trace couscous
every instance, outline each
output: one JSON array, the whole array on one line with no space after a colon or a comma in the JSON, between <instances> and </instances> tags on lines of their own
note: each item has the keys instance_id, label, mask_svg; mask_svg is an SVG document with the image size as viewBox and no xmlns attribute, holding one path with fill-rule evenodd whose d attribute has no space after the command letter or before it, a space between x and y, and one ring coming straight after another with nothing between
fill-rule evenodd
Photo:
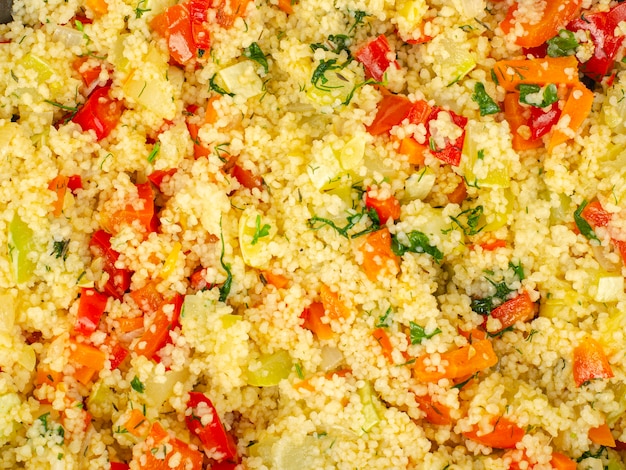
<instances>
[{"instance_id":1,"label":"couscous","mask_svg":"<svg viewBox=\"0 0 626 470\"><path fill-rule=\"evenodd\" d=\"M13 0L12 20L0 27L0 467L47 469L494 469L626 469L626 296L624 286L626 245L626 79L623 57L626 3L605 0Z\"/></svg>"}]
</instances>

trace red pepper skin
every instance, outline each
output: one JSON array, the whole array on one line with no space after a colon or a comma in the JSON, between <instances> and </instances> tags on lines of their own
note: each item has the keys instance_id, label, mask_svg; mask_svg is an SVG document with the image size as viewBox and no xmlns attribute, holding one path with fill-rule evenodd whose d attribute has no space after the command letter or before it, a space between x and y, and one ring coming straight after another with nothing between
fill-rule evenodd
<instances>
[{"instance_id":1,"label":"red pepper skin","mask_svg":"<svg viewBox=\"0 0 626 470\"><path fill-rule=\"evenodd\" d=\"M360 48L355 54L355 58L362 63L368 76L379 82L383 80L385 72L392 64L398 68L400 68L395 60L390 60L391 53L391 49L386 36L381 35L370 41Z\"/></svg>"},{"instance_id":2,"label":"red pepper skin","mask_svg":"<svg viewBox=\"0 0 626 470\"><path fill-rule=\"evenodd\" d=\"M535 140L547 134L558 121L561 115L561 111L557 102L554 102L548 109L532 106L530 110L530 117L528 123L531 133L531 139Z\"/></svg>"},{"instance_id":3,"label":"red pepper skin","mask_svg":"<svg viewBox=\"0 0 626 470\"><path fill-rule=\"evenodd\" d=\"M91 288L82 288L76 321L74 325L74 332L83 335L89 335L96 330L107 305L108 296Z\"/></svg>"},{"instance_id":4,"label":"red pepper skin","mask_svg":"<svg viewBox=\"0 0 626 470\"><path fill-rule=\"evenodd\" d=\"M462 134L454 142L449 141L443 149L430 150L434 156L444 162L453 166L458 166L460 163L465 135L465 130L468 120L466 117L457 114L450 110L446 111L449 113L454 124L463 129ZM434 107L427 121L429 121L436 119L439 113L446 110L444 110L438 107ZM428 140L430 137L430 131L427 136Z\"/></svg>"},{"instance_id":5,"label":"red pepper skin","mask_svg":"<svg viewBox=\"0 0 626 470\"><path fill-rule=\"evenodd\" d=\"M579 387L591 380L609 378L613 377L614 374L610 365L608 359L601 346L597 341L591 338L587 338L573 349L573 371L574 381L577 387Z\"/></svg>"},{"instance_id":6,"label":"red pepper skin","mask_svg":"<svg viewBox=\"0 0 626 470\"><path fill-rule=\"evenodd\" d=\"M379 199L372 197L366 192L364 196L364 201L367 208L373 208L376 212L379 218L380 223L385 224L390 218L392 221L399 219L401 211L400 203L393 195L386 199Z\"/></svg>"},{"instance_id":7,"label":"red pepper skin","mask_svg":"<svg viewBox=\"0 0 626 470\"><path fill-rule=\"evenodd\" d=\"M409 99L403 95L388 94L383 96L377 107L377 113L372 123L367 129L371 135L379 135L388 132L393 127L401 123L409 114L413 105Z\"/></svg>"},{"instance_id":8,"label":"red pepper skin","mask_svg":"<svg viewBox=\"0 0 626 470\"><path fill-rule=\"evenodd\" d=\"M197 436L203 444L205 450L213 454L220 454L224 457L215 459L221 461L237 461L237 449L233 439L226 431L220 420L216 410L209 398L205 394L198 392L190 392L187 407L191 409L191 413L186 415L185 420L187 426L191 434ZM204 425L202 424L201 419L197 414L197 410L200 404L209 409L211 413L212 418L210 422Z\"/></svg>"},{"instance_id":9,"label":"red pepper skin","mask_svg":"<svg viewBox=\"0 0 626 470\"><path fill-rule=\"evenodd\" d=\"M81 176L79 175L73 175L69 177L67 185L68 189L74 194L76 194L77 190L82 189L83 189L82 180Z\"/></svg>"},{"instance_id":10,"label":"red pepper skin","mask_svg":"<svg viewBox=\"0 0 626 470\"><path fill-rule=\"evenodd\" d=\"M616 56L622 44L624 36L616 37L613 32L620 22L626 20L626 4L620 3L608 12L603 12L588 14L569 23L567 29L574 32L581 30L588 31L595 46L593 57L586 62L581 64L581 71L594 80L599 81L606 75L612 67Z\"/></svg>"},{"instance_id":11,"label":"red pepper skin","mask_svg":"<svg viewBox=\"0 0 626 470\"><path fill-rule=\"evenodd\" d=\"M120 255L117 251L113 250L110 243L111 235L103 230L98 230L93 235L90 241L89 246L91 252L94 257L100 257L104 259L104 263L103 270L110 276L104 287L104 293L118 299L120 299L129 288L132 274L130 270L116 268L115 263Z\"/></svg>"},{"instance_id":12,"label":"red pepper skin","mask_svg":"<svg viewBox=\"0 0 626 470\"><path fill-rule=\"evenodd\" d=\"M94 130L98 142L109 135L119 122L124 109L123 102L114 99L109 96L110 87L104 87L95 90L75 114L72 121L79 125L83 131Z\"/></svg>"},{"instance_id":13,"label":"red pepper skin","mask_svg":"<svg viewBox=\"0 0 626 470\"><path fill-rule=\"evenodd\" d=\"M207 13L210 6L210 0L190 0L189 5L189 11L190 15L193 41L196 49L206 50L210 49L211 44L210 33L206 26L207 18Z\"/></svg>"}]
</instances>

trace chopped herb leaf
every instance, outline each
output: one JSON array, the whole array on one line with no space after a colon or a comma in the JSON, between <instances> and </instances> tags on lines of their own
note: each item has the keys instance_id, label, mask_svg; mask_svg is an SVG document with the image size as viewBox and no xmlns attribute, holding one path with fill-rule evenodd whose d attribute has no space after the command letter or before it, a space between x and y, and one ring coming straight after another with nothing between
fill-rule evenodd
<instances>
[{"instance_id":1,"label":"chopped herb leaf","mask_svg":"<svg viewBox=\"0 0 626 470\"><path fill-rule=\"evenodd\" d=\"M456 225L462 230L464 234L470 236L478 234L484 229L485 225L479 227L479 223L484 211L483 206L479 205L477 207L463 211L456 216L451 218Z\"/></svg>"},{"instance_id":2,"label":"chopped herb leaf","mask_svg":"<svg viewBox=\"0 0 626 470\"><path fill-rule=\"evenodd\" d=\"M353 17L354 17L355 21L353 25L351 27L348 32L352 32L356 27L364 23L363 19L370 15L366 12L361 10L356 10L352 12L350 12Z\"/></svg>"},{"instance_id":3,"label":"chopped herb leaf","mask_svg":"<svg viewBox=\"0 0 626 470\"><path fill-rule=\"evenodd\" d=\"M216 74L214 74L209 80L209 89L223 96L223 95L227 95L232 97L235 96L234 93L230 93L225 90L215 83Z\"/></svg>"},{"instance_id":4,"label":"chopped herb leaf","mask_svg":"<svg viewBox=\"0 0 626 470\"><path fill-rule=\"evenodd\" d=\"M509 263L509 267L513 270L520 281L524 280L525 278L524 269L522 265L521 260L517 265L510 261Z\"/></svg>"},{"instance_id":5,"label":"chopped herb leaf","mask_svg":"<svg viewBox=\"0 0 626 470\"><path fill-rule=\"evenodd\" d=\"M304 379L304 376L301 365L299 363L295 363L295 366L296 372L298 376L301 380Z\"/></svg>"},{"instance_id":6,"label":"chopped herb leaf","mask_svg":"<svg viewBox=\"0 0 626 470\"><path fill-rule=\"evenodd\" d=\"M156 142L153 146L153 147L150 153L147 158L148 163L153 163L157 156L160 150L161 143L160 142Z\"/></svg>"},{"instance_id":7,"label":"chopped herb leaf","mask_svg":"<svg viewBox=\"0 0 626 470\"><path fill-rule=\"evenodd\" d=\"M255 231L250 245L254 245L259 242L257 241L261 238L268 236L271 228L270 224L265 224L261 227L261 216L257 214L255 222Z\"/></svg>"},{"instance_id":8,"label":"chopped herb leaf","mask_svg":"<svg viewBox=\"0 0 626 470\"><path fill-rule=\"evenodd\" d=\"M482 116L495 114L501 111L499 106L497 104L487 93L483 84L479 82L477 82L474 87L474 92L472 96L472 100L478 104L481 117Z\"/></svg>"},{"instance_id":9,"label":"chopped herb leaf","mask_svg":"<svg viewBox=\"0 0 626 470\"><path fill-rule=\"evenodd\" d=\"M558 34L558 35L550 39L546 42L548 46L547 49L547 55L551 57L561 57L574 55L580 44L578 42L573 32L569 31L565 29L561 29Z\"/></svg>"},{"instance_id":10,"label":"chopped herb leaf","mask_svg":"<svg viewBox=\"0 0 626 470\"><path fill-rule=\"evenodd\" d=\"M542 88L537 85L531 84L521 84L517 87L520 93L519 102L536 107L543 108L548 106L558 101L557 88L555 84L549 84ZM541 102L537 98L537 94L541 94Z\"/></svg>"},{"instance_id":11,"label":"chopped herb leaf","mask_svg":"<svg viewBox=\"0 0 626 470\"><path fill-rule=\"evenodd\" d=\"M60 241L53 241L53 246L51 254L55 256L55 258L59 259L63 259L64 262L67 258L69 245L70 240L64 240Z\"/></svg>"},{"instance_id":12,"label":"chopped herb leaf","mask_svg":"<svg viewBox=\"0 0 626 470\"><path fill-rule=\"evenodd\" d=\"M136 18L138 19L142 17L144 13L151 11L151 9L149 8L142 8L147 4L147 0L140 0L137 5L135 9Z\"/></svg>"},{"instance_id":13,"label":"chopped herb leaf","mask_svg":"<svg viewBox=\"0 0 626 470\"><path fill-rule=\"evenodd\" d=\"M221 246L220 263L222 267L227 273L227 277L224 283L219 289L220 295L218 301L225 302L230 292L233 280L232 273L230 268L230 264L224 263L224 256L225 246L222 228L222 222L220 217L220 234Z\"/></svg>"},{"instance_id":14,"label":"chopped herb leaf","mask_svg":"<svg viewBox=\"0 0 626 470\"><path fill-rule=\"evenodd\" d=\"M406 252L419 253L425 253L431 255L439 263L443 258L443 253L435 246L430 244L430 241L427 235L422 232L416 230L405 234L409 244L406 245L399 241L396 235L392 235L392 251L398 256L403 256Z\"/></svg>"},{"instance_id":15,"label":"chopped herb leaf","mask_svg":"<svg viewBox=\"0 0 626 470\"><path fill-rule=\"evenodd\" d=\"M385 313L380 317L379 318L377 324L376 322L376 326L377 328L384 327L389 327L392 325L393 321L393 313L391 307L389 307Z\"/></svg>"},{"instance_id":16,"label":"chopped herb leaf","mask_svg":"<svg viewBox=\"0 0 626 470\"><path fill-rule=\"evenodd\" d=\"M600 243L600 241L589 223L582 217L582 213L588 202L587 200L583 200L583 201L574 213L574 219L575 223L581 234L590 240L593 240Z\"/></svg>"},{"instance_id":17,"label":"chopped herb leaf","mask_svg":"<svg viewBox=\"0 0 626 470\"><path fill-rule=\"evenodd\" d=\"M432 333L428 334L426 333L424 328L418 324L412 321L411 320L409 324L410 330L410 338L411 344L421 344L424 339L429 339L438 334L443 332L437 327Z\"/></svg>"},{"instance_id":18,"label":"chopped herb leaf","mask_svg":"<svg viewBox=\"0 0 626 470\"><path fill-rule=\"evenodd\" d=\"M250 46L244 49L243 54L246 58L253 60L260 64L263 68L266 74L269 72L269 67L267 59L265 55L258 44L259 43L253 42Z\"/></svg>"},{"instance_id":19,"label":"chopped herb leaf","mask_svg":"<svg viewBox=\"0 0 626 470\"><path fill-rule=\"evenodd\" d=\"M329 91L333 88L326 85L328 83L328 79L325 74L329 71L342 69L344 67L341 65L337 65L337 59L332 59L326 60L322 59L319 64L314 71L312 75L311 82L315 87L323 91Z\"/></svg>"},{"instance_id":20,"label":"chopped herb leaf","mask_svg":"<svg viewBox=\"0 0 626 470\"><path fill-rule=\"evenodd\" d=\"M131 381L131 388L139 393L144 393L145 389L145 386L136 375Z\"/></svg>"}]
</instances>

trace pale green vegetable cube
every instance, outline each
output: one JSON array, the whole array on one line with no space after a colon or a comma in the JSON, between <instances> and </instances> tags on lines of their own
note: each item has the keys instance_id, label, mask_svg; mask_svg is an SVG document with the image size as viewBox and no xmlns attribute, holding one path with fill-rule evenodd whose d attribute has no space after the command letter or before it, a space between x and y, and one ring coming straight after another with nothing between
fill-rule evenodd
<instances>
[{"instance_id":1,"label":"pale green vegetable cube","mask_svg":"<svg viewBox=\"0 0 626 470\"><path fill-rule=\"evenodd\" d=\"M219 85L226 91L236 96L240 96L246 99L254 97L263 93L263 82L256 72L256 68L254 63L248 60L244 60L221 70L217 73L216 80Z\"/></svg>"},{"instance_id":2,"label":"pale green vegetable cube","mask_svg":"<svg viewBox=\"0 0 626 470\"><path fill-rule=\"evenodd\" d=\"M33 274L37 263L32 259L32 253L37 251L34 239L34 232L20 217L16 211L9 226L8 249L15 281L19 284L29 281Z\"/></svg>"},{"instance_id":3,"label":"pale green vegetable cube","mask_svg":"<svg viewBox=\"0 0 626 470\"><path fill-rule=\"evenodd\" d=\"M275 386L282 380L288 377L293 367L293 362L288 352L283 349L272 354L261 355L257 360L259 364L254 364L254 368L250 369L250 364L247 371L247 381L249 385L263 387Z\"/></svg>"}]
</instances>

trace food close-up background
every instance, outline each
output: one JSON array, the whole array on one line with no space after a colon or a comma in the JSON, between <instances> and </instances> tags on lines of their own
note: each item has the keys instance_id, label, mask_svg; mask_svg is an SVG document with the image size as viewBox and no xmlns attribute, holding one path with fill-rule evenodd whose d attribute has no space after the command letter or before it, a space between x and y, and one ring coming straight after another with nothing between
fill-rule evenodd
<instances>
[{"instance_id":1,"label":"food close-up background","mask_svg":"<svg viewBox=\"0 0 626 470\"><path fill-rule=\"evenodd\" d=\"M626 70L626 1L588 0L2 0L0 8L0 469L232 469L626 470Z\"/></svg>"}]
</instances>

